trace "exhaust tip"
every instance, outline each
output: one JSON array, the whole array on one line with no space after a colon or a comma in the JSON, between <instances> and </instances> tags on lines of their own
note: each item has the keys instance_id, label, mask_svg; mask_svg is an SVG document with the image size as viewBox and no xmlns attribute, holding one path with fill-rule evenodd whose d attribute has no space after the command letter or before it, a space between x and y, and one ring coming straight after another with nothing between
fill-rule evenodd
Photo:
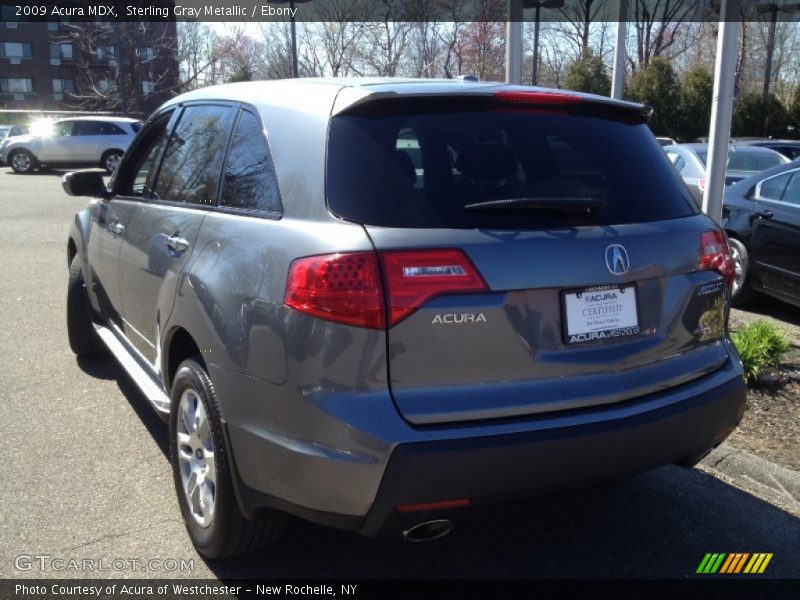
<instances>
[{"instance_id":1,"label":"exhaust tip","mask_svg":"<svg viewBox=\"0 0 800 600\"><path fill-rule=\"evenodd\" d=\"M403 532L403 540L410 542L424 542L431 541L443 538L453 530L454 526L452 521L444 519L438 519L420 523Z\"/></svg>"}]
</instances>

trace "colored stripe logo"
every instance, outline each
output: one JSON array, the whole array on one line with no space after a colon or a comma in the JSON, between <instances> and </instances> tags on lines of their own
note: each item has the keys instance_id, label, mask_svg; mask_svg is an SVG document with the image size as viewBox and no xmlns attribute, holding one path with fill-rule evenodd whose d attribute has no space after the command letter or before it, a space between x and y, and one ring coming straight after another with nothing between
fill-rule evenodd
<instances>
[{"instance_id":1,"label":"colored stripe logo","mask_svg":"<svg viewBox=\"0 0 800 600\"><path fill-rule=\"evenodd\" d=\"M707 553L697 568L696 573L701 574L762 574L773 557L773 553Z\"/></svg>"}]
</instances>

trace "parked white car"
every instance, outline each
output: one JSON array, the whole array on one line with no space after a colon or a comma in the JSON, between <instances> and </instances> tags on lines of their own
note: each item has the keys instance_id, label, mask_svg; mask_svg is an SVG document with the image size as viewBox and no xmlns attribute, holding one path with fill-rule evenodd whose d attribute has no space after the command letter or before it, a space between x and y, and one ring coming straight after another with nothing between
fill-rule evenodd
<instances>
[{"instance_id":1,"label":"parked white car","mask_svg":"<svg viewBox=\"0 0 800 600\"><path fill-rule=\"evenodd\" d=\"M114 171L128 146L141 127L141 121L129 118L113 117L75 117L55 120L41 131L32 134L7 138L0 146L0 162L7 164L17 173L32 173L36 168L55 167L99 166L110 172Z\"/></svg>"}]
</instances>

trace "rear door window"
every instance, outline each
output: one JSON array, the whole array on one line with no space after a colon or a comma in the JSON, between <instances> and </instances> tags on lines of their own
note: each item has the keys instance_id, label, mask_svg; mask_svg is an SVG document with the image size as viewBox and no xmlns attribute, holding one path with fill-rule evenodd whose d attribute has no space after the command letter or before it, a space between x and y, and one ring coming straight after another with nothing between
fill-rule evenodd
<instances>
[{"instance_id":1,"label":"rear door window","mask_svg":"<svg viewBox=\"0 0 800 600\"><path fill-rule=\"evenodd\" d=\"M443 228L535 228L588 224L617 224L668 219L696 214L696 209L684 186L645 124L634 124L605 118L530 111L522 112L459 109L450 97L449 103L421 113L407 108L333 117L329 135L327 182L328 207L336 216L361 223L388 227ZM582 214L555 209L506 212L477 211L465 209L467 205L491 201L530 198L552 200L588 199L602 202L602 211Z\"/></svg>"},{"instance_id":2,"label":"rear door window","mask_svg":"<svg viewBox=\"0 0 800 600\"><path fill-rule=\"evenodd\" d=\"M791 173L787 173L766 180L762 183L759 194L761 198L773 200L781 200L788 183L792 175Z\"/></svg>"},{"instance_id":3,"label":"rear door window","mask_svg":"<svg viewBox=\"0 0 800 600\"><path fill-rule=\"evenodd\" d=\"M157 199L196 204L211 205L215 203L220 176L231 123L231 109L225 106L212 105L186 106L167 144L153 191Z\"/></svg>"}]
</instances>

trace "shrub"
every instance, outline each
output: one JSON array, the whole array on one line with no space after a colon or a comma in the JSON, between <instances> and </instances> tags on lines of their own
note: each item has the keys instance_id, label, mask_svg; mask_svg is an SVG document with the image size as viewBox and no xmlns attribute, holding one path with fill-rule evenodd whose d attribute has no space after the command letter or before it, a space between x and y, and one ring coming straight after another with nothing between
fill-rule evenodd
<instances>
[{"instance_id":1,"label":"shrub","mask_svg":"<svg viewBox=\"0 0 800 600\"><path fill-rule=\"evenodd\" d=\"M564 83L566 89L582 92L608 96L611 89L611 80L602 59L598 56L594 56L591 52L587 52L580 58L571 64L568 68Z\"/></svg>"},{"instance_id":2,"label":"shrub","mask_svg":"<svg viewBox=\"0 0 800 600\"><path fill-rule=\"evenodd\" d=\"M751 385L757 383L762 372L765 368L777 366L782 356L789 350L790 344L786 336L773 325L765 321L757 321L743 327L732 335L732 340L738 351L744 365L745 380Z\"/></svg>"}]
</instances>

